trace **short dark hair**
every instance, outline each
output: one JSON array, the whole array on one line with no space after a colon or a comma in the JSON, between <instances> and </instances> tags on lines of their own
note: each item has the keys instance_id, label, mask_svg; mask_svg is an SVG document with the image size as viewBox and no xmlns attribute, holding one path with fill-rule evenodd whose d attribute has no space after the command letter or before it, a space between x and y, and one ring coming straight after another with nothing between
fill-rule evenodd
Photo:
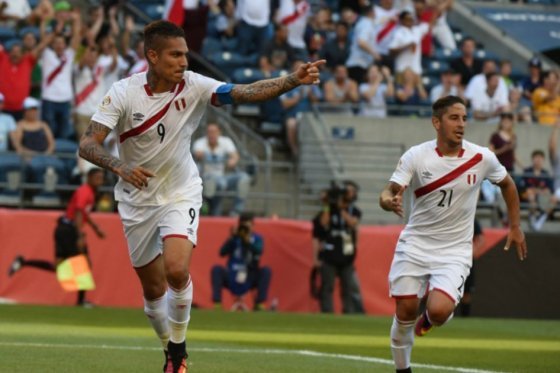
<instances>
[{"instance_id":1,"label":"short dark hair","mask_svg":"<svg viewBox=\"0 0 560 373\"><path fill-rule=\"evenodd\" d=\"M162 38L168 39L169 38L185 38L184 30L180 27L171 22L163 20L159 20L150 23L145 26L143 34L144 36L144 51L147 56L148 50L158 50L161 43Z\"/></svg>"},{"instance_id":2,"label":"short dark hair","mask_svg":"<svg viewBox=\"0 0 560 373\"><path fill-rule=\"evenodd\" d=\"M93 176L97 173L104 173L104 170L100 168L95 167L93 168L92 168L88 171L87 176L88 178Z\"/></svg>"},{"instance_id":3,"label":"short dark hair","mask_svg":"<svg viewBox=\"0 0 560 373\"><path fill-rule=\"evenodd\" d=\"M486 81L488 81L495 76L499 76L500 75L496 72L494 71L492 72L486 73L485 75Z\"/></svg>"},{"instance_id":4,"label":"short dark hair","mask_svg":"<svg viewBox=\"0 0 560 373\"><path fill-rule=\"evenodd\" d=\"M244 223L251 222L253 222L254 218L254 214L251 212L244 212L240 214L239 219L239 223L240 225Z\"/></svg>"},{"instance_id":5,"label":"short dark hair","mask_svg":"<svg viewBox=\"0 0 560 373\"><path fill-rule=\"evenodd\" d=\"M432 106L432 117L436 117L441 119L443 115L448 110L446 109L458 103L464 105L466 108L466 104L464 100L458 96L448 95L437 100Z\"/></svg>"},{"instance_id":6,"label":"short dark hair","mask_svg":"<svg viewBox=\"0 0 560 373\"><path fill-rule=\"evenodd\" d=\"M408 16L413 16L411 12L407 10L404 10L400 12L398 17L399 21L400 22L401 22Z\"/></svg>"},{"instance_id":7,"label":"short dark hair","mask_svg":"<svg viewBox=\"0 0 560 373\"><path fill-rule=\"evenodd\" d=\"M534 158L536 156L540 156L544 158L545 158L545 154L543 150L537 149L538 150L534 150L531 154L531 158Z\"/></svg>"}]
</instances>

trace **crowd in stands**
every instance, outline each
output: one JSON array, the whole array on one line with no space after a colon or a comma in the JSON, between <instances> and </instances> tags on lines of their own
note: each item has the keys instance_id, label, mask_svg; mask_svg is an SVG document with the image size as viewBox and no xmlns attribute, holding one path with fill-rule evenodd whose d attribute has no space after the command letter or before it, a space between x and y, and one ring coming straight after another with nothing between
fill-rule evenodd
<instances>
[{"instance_id":1,"label":"crowd in stands","mask_svg":"<svg viewBox=\"0 0 560 373\"><path fill-rule=\"evenodd\" d=\"M286 94L274 102L264 103L260 114L263 121L279 123L285 129L288 145L293 155L298 156L297 127L303 113L312 109L312 105L327 111L378 118L394 115L407 116L425 116L430 114L429 104L450 93L468 99L473 118L480 122L497 125L506 113L515 122L554 125L560 113L560 80L558 71L545 71L538 57L528 61L528 72L514 73L510 61L481 58L480 47L472 38L453 31L447 21L447 13L453 9L454 0L207 0L190 2L185 11L185 27L189 48L200 53L236 83L245 83L265 77L278 76L306 61L323 58L327 60L319 86L302 88ZM28 0L14 1L0 0L0 125L0 151L13 150L17 157L9 159L26 165L25 181L42 181L47 170L56 171L59 183L75 182L79 184L92 166L77 159L54 162L52 152L75 153L77 141L85 130L93 113L111 84L121 78L147 70L139 24L119 5L91 5L89 9L76 9L67 0L38 0L31 8ZM3 154L0 163L0 182L7 182L11 167ZM114 138L109 138L106 145L113 153L117 152ZM240 74L238 70L251 72L250 77Z\"/></svg>"}]
</instances>

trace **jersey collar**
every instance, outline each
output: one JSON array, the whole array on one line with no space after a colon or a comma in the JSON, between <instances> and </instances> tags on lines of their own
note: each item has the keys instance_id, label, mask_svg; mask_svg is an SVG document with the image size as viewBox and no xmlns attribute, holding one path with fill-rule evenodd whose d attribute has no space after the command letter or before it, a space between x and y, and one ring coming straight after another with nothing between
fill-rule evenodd
<instances>
[{"instance_id":1,"label":"jersey collar","mask_svg":"<svg viewBox=\"0 0 560 373\"><path fill-rule=\"evenodd\" d=\"M466 149L462 148L457 155L457 158L462 158L464 154L465 150ZM435 151L439 157L443 157L444 156L442 152L436 146L435 149Z\"/></svg>"}]
</instances>

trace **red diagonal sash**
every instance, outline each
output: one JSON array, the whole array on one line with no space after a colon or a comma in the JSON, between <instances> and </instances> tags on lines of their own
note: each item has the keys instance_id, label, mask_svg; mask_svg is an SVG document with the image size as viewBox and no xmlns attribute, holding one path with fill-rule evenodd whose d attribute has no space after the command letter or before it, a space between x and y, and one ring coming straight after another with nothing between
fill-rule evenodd
<instances>
[{"instance_id":1,"label":"red diagonal sash","mask_svg":"<svg viewBox=\"0 0 560 373\"><path fill-rule=\"evenodd\" d=\"M395 20L390 20L392 21L387 22L385 26L379 32L376 39L377 39L378 44L383 39L396 27L397 23Z\"/></svg>"},{"instance_id":2,"label":"red diagonal sash","mask_svg":"<svg viewBox=\"0 0 560 373\"><path fill-rule=\"evenodd\" d=\"M426 195L433 191L454 180L467 171L482 161L483 157L481 153L478 153L469 160L450 172L436 180L419 188L414 191L416 198Z\"/></svg>"},{"instance_id":3,"label":"red diagonal sash","mask_svg":"<svg viewBox=\"0 0 560 373\"><path fill-rule=\"evenodd\" d=\"M123 133L119 137L120 143L123 143L127 139L131 137L136 136L141 134L147 130L159 121L166 115L170 107L174 100L181 92L185 86L185 80L182 80L177 89L172 99L160 110L153 116L148 119L143 123L137 127L135 127Z\"/></svg>"},{"instance_id":4,"label":"red diagonal sash","mask_svg":"<svg viewBox=\"0 0 560 373\"><path fill-rule=\"evenodd\" d=\"M48 75L46 85L50 85L55 78L59 75L67 61L66 57L64 56L63 56L60 61L60 63L55 70L54 70Z\"/></svg>"},{"instance_id":5,"label":"red diagonal sash","mask_svg":"<svg viewBox=\"0 0 560 373\"><path fill-rule=\"evenodd\" d=\"M102 70L102 66L97 66L95 73L93 75L93 80L80 92L76 95L75 102L75 106L78 106L88 98L98 85L99 84L99 80L98 79L101 74Z\"/></svg>"}]
</instances>

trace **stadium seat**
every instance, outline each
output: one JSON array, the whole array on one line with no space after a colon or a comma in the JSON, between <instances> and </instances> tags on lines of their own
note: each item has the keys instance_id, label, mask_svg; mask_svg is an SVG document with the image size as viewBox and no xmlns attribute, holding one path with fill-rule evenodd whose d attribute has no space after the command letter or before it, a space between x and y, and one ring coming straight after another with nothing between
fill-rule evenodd
<instances>
[{"instance_id":1,"label":"stadium seat","mask_svg":"<svg viewBox=\"0 0 560 373\"><path fill-rule=\"evenodd\" d=\"M11 28L2 26L0 26L0 43L5 44L8 40L15 39L17 36L16 32Z\"/></svg>"},{"instance_id":2,"label":"stadium seat","mask_svg":"<svg viewBox=\"0 0 560 373\"><path fill-rule=\"evenodd\" d=\"M236 68L256 66L256 56L245 56L235 52L217 52L209 55L207 58L227 75L232 76L234 71Z\"/></svg>"},{"instance_id":3,"label":"stadium seat","mask_svg":"<svg viewBox=\"0 0 560 373\"><path fill-rule=\"evenodd\" d=\"M207 58L211 55L215 53L219 53L223 51L221 41L218 39L210 37L206 37L203 42L202 45L202 55Z\"/></svg>"},{"instance_id":4,"label":"stadium seat","mask_svg":"<svg viewBox=\"0 0 560 373\"><path fill-rule=\"evenodd\" d=\"M452 50L444 48L437 48L435 51L434 55L434 59L438 60L439 61L450 61L461 56L461 52L458 50Z\"/></svg>"},{"instance_id":5,"label":"stadium seat","mask_svg":"<svg viewBox=\"0 0 560 373\"><path fill-rule=\"evenodd\" d=\"M251 83L264 78L264 74L258 69L254 68L239 68L234 71L232 76L233 82L241 84L246 84Z\"/></svg>"},{"instance_id":6,"label":"stadium seat","mask_svg":"<svg viewBox=\"0 0 560 373\"><path fill-rule=\"evenodd\" d=\"M20 29L18 32L19 37L22 38L27 34L29 33L33 33L36 38L39 39L40 37L40 29L36 27L30 26Z\"/></svg>"},{"instance_id":7,"label":"stadium seat","mask_svg":"<svg viewBox=\"0 0 560 373\"><path fill-rule=\"evenodd\" d=\"M438 60L436 59L434 60L428 60L426 64L427 65L425 71L428 75L437 75L439 74L443 71L445 71L449 69L449 65L446 61L442 60Z\"/></svg>"}]
</instances>

